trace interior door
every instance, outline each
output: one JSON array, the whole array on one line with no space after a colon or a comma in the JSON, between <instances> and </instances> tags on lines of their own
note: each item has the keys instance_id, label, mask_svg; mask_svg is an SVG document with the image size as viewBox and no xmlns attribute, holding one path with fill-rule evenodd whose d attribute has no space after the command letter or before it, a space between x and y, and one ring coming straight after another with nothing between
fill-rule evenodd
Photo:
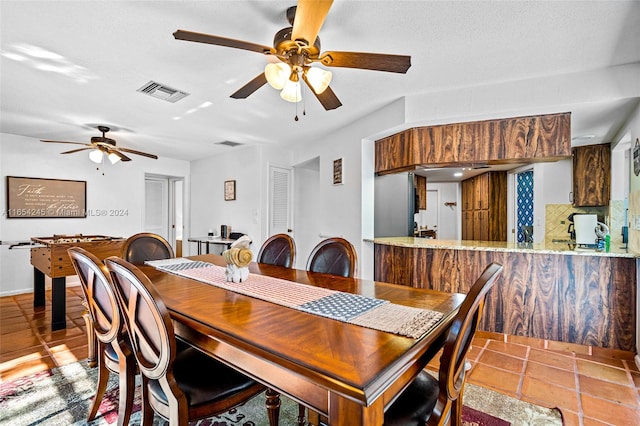
<instances>
[{"instance_id":1,"label":"interior door","mask_svg":"<svg viewBox=\"0 0 640 426\"><path fill-rule=\"evenodd\" d=\"M178 257L182 255L182 245L184 222L183 214L184 184L183 178L177 177L154 175L145 175L145 206L144 231L154 233L160 235L170 243Z\"/></svg>"},{"instance_id":2,"label":"interior door","mask_svg":"<svg viewBox=\"0 0 640 426\"><path fill-rule=\"evenodd\" d=\"M292 205L291 201L292 197L292 169L271 165L269 167L269 236L280 233L290 234L293 238L292 219Z\"/></svg>"},{"instance_id":3,"label":"interior door","mask_svg":"<svg viewBox=\"0 0 640 426\"><path fill-rule=\"evenodd\" d=\"M170 241L169 232L169 183L167 178L151 176L145 176L145 214L144 231L154 233L160 235L167 240Z\"/></svg>"}]
</instances>

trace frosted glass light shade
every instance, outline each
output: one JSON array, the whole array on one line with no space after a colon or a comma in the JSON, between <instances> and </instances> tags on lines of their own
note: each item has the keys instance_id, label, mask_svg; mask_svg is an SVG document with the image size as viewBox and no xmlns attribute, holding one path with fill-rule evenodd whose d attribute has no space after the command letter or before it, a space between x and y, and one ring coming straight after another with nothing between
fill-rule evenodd
<instances>
[{"instance_id":1,"label":"frosted glass light shade","mask_svg":"<svg viewBox=\"0 0 640 426\"><path fill-rule=\"evenodd\" d=\"M312 88L316 94L320 94L324 92L330 84L332 77L332 72L316 67L311 67L307 69L306 74L307 80Z\"/></svg>"},{"instance_id":2,"label":"frosted glass light shade","mask_svg":"<svg viewBox=\"0 0 640 426\"><path fill-rule=\"evenodd\" d=\"M109 155L108 153L108 159L110 160L111 164L114 164L121 160L121 159L118 155L114 153L110 153Z\"/></svg>"},{"instance_id":3,"label":"frosted glass light shade","mask_svg":"<svg viewBox=\"0 0 640 426\"><path fill-rule=\"evenodd\" d=\"M281 98L289 102L300 102L302 98L301 93L301 88L299 82L294 82L288 79L280 94Z\"/></svg>"},{"instance_id":4,"label":"frosted glass light shade","mask_svg":"<svg viewBox=\"0 0 640 426\"><path fill-rule=\"evenodd\" d=\"M265 76L269 84L274 88L278 90L283 89L287 80L288 80L291 70L289 66L282 62L277 63L270 63L266 65L265 70Z\"/></svg>"},{"instance_id":5,"label":"frosted glass light shade","mask_svg":"<svg viewBox=\"0 0 640 426\"><path fill-rule=\"evenodd\" d=\"M89 152L89 159L95 163L101 163L103 156L103 152L97 149L94 149Z\"/></svg>"}]
</instances>

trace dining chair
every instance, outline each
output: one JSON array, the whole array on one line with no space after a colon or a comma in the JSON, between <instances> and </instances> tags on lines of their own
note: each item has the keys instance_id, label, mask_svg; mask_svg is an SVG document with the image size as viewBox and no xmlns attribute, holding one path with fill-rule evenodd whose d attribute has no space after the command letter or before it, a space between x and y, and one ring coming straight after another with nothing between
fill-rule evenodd
<instances>
[{"instance_id":1,"label":"dining chair","mask_svg":"<svg viewBox=\"0 0 640 426\"><path fill-rule=\"evenodd\" d=\"M287 234L281 233L283 234L276 234L270 237L264 242L259 251L257 258L257 263L262 263L290 268L294 266L296 251L295 243L292 237Z\"/></svg>"},{"instance_id":2,"label":"dining chair","mask_svg":"<svg viewBox=\"0 0 640 426\"><path fill-rule=\"evenodd\" d=\"M154 413L167 420L172 425L186 425L190 421L212 416L229 410L265 390L265 386L210 357L184 342L176 339L170 315L161 297L147 276L134 265L113 255L105 260L106 267L110 273L131 339L133 352L137 360L142 379L142 425L147 426L152 424ZM269 419L272 426L276 425L279 412L279 404L269 406Z\"/></svg>"},{"instance_id":3,"label":"dining chair","mask_svg":"<svg viewBox=\"0 0 640 426\"><path fill-rule=\"evenodd\" d=\"M317 244L312 251L307 261L307 270L309 271L345 277L354 277L357 270L357 254L352 244L344 238L338 237L332 237L324 240ZM298 425L305 425L305 407L299 403ZM317 414L310 411L309 416L314 416L314 422L317 422Z\"/></svg>"},{"instance_id":4,"label":"dining chair","mask_svg":"<svg viewBox=\"0 0 640 426\"><path fill-rule=\"evenodd\" d=\"M118 425L128 425L129 419L132 412L136 370L136 361L132 351L113 287L110 281L110 276L103 263L93 254L79 247L70 247L68 252L81 284L90 317L94 336L97 343L96 353L98 369L98 380L96 394L88 414L88 421L94 420L106 389L110 372L118 373L119 377L119 392Z\"/></svg>"},{"instance_id":5,"label":"dining chair","mask_svg":"<svg viewBox=\"0 0 640 426\"><path fill-rule=\"evenodd\" d=\"M352 244L344 238L336 237L326 239L317 244L310 254L307 263L307 270L315 272L346 277L354 277L357 271L357 254Z\"/></svg>"},{"instance_id":6,"label":"dining chair","mask_svg":"<svg viewBox=\"0 0 640 426\"><path fill-rule=\"evenodd\" d=\"M385 412L384 419L385 426L432 425L462 425L462 405L466 368L465 358L470 347L482 314L486 295L502 272L502 266L492 262L484 271L472 286L459 309L450 327L440 360L438 379L423 369L418 375Z\"/></svg>"},{"instance_id":7,"label":"dining chair","mask_svg":"<svg viewBox=\"0 0 640 426\"><path fill-rule=\"evenodd\" d=\"M174 258L175 256L173 249L169 243L162 236L153 233L143 232L130 236L125 242L122 249L122 253L121 257L131 263L136 264L142 264L146 261Z\"/></svg>"}]
</instances>

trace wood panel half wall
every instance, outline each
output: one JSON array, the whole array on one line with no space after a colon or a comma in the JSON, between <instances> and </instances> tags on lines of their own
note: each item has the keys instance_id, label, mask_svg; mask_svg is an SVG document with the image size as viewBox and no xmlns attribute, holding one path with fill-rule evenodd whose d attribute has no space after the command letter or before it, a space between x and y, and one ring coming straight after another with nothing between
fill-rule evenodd
<instances>
[{"instance_id":1,"label":"wood panel half wall","mask_svg":"<svg viewBox=\"0 0 640 426\"><path fill-rule=\"evenodd\" d=\"M472 284L489 263L496 262L504 265L502 276L488 295L481 330L629 351L635 351L636 313L636 259L632 258L571 254L416 248L375 244L375 280L450 292L467 293Z\"/></svg>"}]
</instances>

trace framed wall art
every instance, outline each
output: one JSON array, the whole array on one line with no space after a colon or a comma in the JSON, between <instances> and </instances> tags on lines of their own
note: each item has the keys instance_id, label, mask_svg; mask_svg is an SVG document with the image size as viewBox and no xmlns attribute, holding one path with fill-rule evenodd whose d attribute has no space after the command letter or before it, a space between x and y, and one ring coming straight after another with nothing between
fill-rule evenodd
<instances>
[{"instance_id":1,"label":"framed wall art","mask_svg":"<svg viewBox=\"0 0 640 426\"><path fill-rule=\"evenodd\" d=\"M229 180L224 182L224 197L225 201L229 201L237 199L236 198L236 181L234 180Z\"/></svg>"},{"instance_id":2,"label":"framed wall art","mask_svg":"<svg viewBox=\"0 0 640 426\"><path fill-rule=\"evenodd\" d=\"M86 181L21 177L7 176L6 184L7 188L6 214L8 218L86 218Z\"/></svg>"},{"instance_id":3,"label":"framed wall art","mask_svg":"<svg viewBox=\"0 0 640 426\"><path fill-rule=\"evenodd\" d=\"M340 158L333 161L333 184L335 185L339 185L344 183L343 180L343 160L344 159Z\"/></svg>"}]
</instances>

